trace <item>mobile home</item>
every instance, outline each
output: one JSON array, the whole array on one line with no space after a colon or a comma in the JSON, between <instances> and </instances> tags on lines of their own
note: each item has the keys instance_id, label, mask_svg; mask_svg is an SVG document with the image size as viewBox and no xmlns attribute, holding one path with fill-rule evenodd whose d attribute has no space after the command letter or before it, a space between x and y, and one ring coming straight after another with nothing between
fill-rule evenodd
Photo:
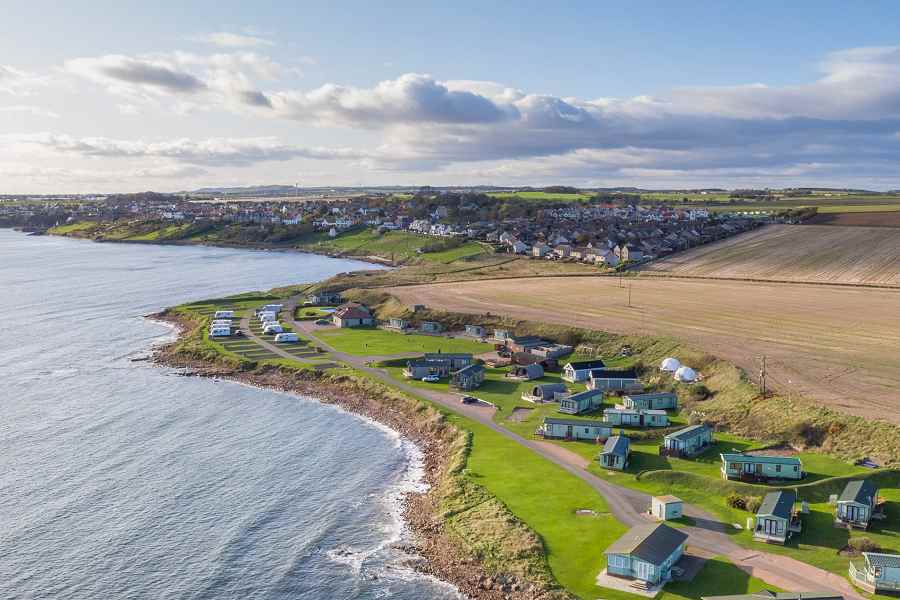
<instances>
[{"instance_id":1,"label":"mobile home","mask_svg":"<svg viewBox=\"0 0 900 600\"><path fill-rule=\"evenodd\" d=\"M628 409L641 410L660 410L677 409L677 395L672 392L656 392L652 393L629 395L623 396L623 406Z\"/></svg>"},{"instance_id":2,"label":"mobile home","mask_svg":"<svg viewBox=\"0 0 900 600\"><path fill-rule=\"evenodd\" d=\"M767 493L760 507L756 514L753 538L758 541L783 544L794 535L801 531L801 524L799 516L794 509L796 498L795 492L790 490L784 490Z\"/></svg>"},{"instance_id":3,"label":"mobile home","mask_svg":"<svg viewBox=\"0 0 900 600\"><path fill-rule=\"evenodd\" d=\"M477 325L465 325L465 334L468 336L478 338L483 338L487 335L484 327Z\"/></svg>"},{"instance_id":4,"label":"mobile home","mask_svg":"<svg viewBox=\"0 0 900 600\"><path fill-rule=\"evenodd\" d=\"M646 587L654 587L671 579L671 569L683 556L688 535L681 531L661 523L657 524L648 523L635 526L605 550L607 561L607 574L615 576L636 580Z\"/></svg>"},{"instance_id":5,"label":"mobile home","mask_svg":"<svg viewBox=\"0 0 900 600\"><path fill-rule=\"evenodd\" d=\"M558 399L560 405L559 412L567 414L578 414L599 408L602 405L603 393L593 390L586 390L586 391L564 396L559 396Z\"/></svg>"},{"instance_id":6,"label":"mobile home","mask_svg":"<svg viewBox=\"0 0 900 600\"><path fill-rule=\"evenodd\" d=\"M604 409L604 421L610 425L617 426L650 427L664 427L668 425L668 416L665 410L638 410L614 408Z\"/></svg>"},{"instance_id":7,"label":"mobile home","mask_svg":"<svg viewBox=\"0 0 900 600\"><path fill-rule=\"evenodd\" d=\"M569 362L565 366L563 370L562 378L567 381L572 382L579 382L586 381L589 377L590 371L594 369L601 369L605 367L605 363L599 359L594 360Z\"/></svg>"},{"instance_id":8,"label":"mobile home","mask_svg":"<svg viewBox=\"0 0 900 600\"><path fill-rule=\"evenodd\" d=\"M483 383L486 374L486 370L484 366L476 363L464 367L456 372L452 373L451 378L450 385L461 390L472 390L477 388Z\"/></svg>"},{"instance_id":9,"label":"mobile home","mask_svg":"<svg viewBox=\"0 0 900 600\"><path fill-rule=\"evenodd\" d=\"M795 480L801 479L805 476L800 459L795 457L772 456L724 453L721 456L722 465L720 470L723 478L728 479L738 479L744 481L766 481L778 479Z\"/></svg>"},{"instance_id":10,"label":"mobile home","mask_svg":"<svg viewBox=\"0 0 900 600\"><path fill-rule=\"evenodd\" d=\"M603 423L596 421L554 418L546 417L536 433L545 438L573 440L605 441L611 434L611 428Z\"/></svg>"},{"instance_id":11,"label":"mobile home","mask_svg":"<svg viewBox=\"0 0 900 600\"><path fill-rule=\"evenodd\" d=\"M587 385L589 389L600 390L628 390L635 389L640 387L637 374L634 369L591 369L589 373Z\"/></svg>"},{"instance_id":12,"label":"mobile home","mask_svg":"<svg viewBox=\"0 0 900 600\"><path fill-rule=\"evenodd\" d=\"M835 515L835 525L851 528L854 527L867 528L877 503L878 488L867 480L855 480L847 483L837 501Z\"/></svg>"},{"instance_id":13,"label":"mobile home","mask_svg":"<svg viewBox=\"0 0 900 600\"><path fill-rule=\"evenodd\" d=\"M851 561L849 571L851 582L870 593L891 592L900 592L900 555L882 553L862 552L863 559L859 565Z\"/></svg>"},{"instance_id":14,"label":"mobile home","mask_svg":"<svg viewBox=\"0 0 900 600\"><path fill-rule=\"evenodd\" d=\"M704 424L699 424L684 428L669 434L664 437L663 444L660 450L660 455L680 457L691 457L701 453L707 449L712 443L713 439L712 431L710 427Z\"/></svg>"},{"instance_id":15,"label":"mobile home","mask_svg":"<svg viewBox=\"0 0 900 600\"><path fill-rule=\"evenodd\" d=\"M630 441L628 437L621 435L614 435L608 438L598 458L601 466L609 469L624 470L627 466L630 453Z\"/></svg>"}]
</instances>

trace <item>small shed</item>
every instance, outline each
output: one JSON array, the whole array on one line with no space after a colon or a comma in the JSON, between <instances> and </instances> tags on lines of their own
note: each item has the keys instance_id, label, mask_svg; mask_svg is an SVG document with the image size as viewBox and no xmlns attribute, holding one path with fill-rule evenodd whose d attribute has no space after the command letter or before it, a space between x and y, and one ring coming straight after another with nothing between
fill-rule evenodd
<instances>
[{"instance_id":1,"label":"small shed","mask_svg":"<svg viewBox=\"0 0 900 600\"><path fill-rule=\"evenodd\" d=\"M585 390L585 391L565 396L557 397L560 405L559 412L567 414L579 414L597 409L602 405L603 393L595 390Z\"/></svg>"},{"instance_id":2,"label":"small shed","mask_svg":"<svg viewBox=\"0 0 900 600\"><path fill-rule=\"evenodd\" d=\"M784 544L792 535L801 531L801 525L799 515L793 510L796 502L796 493L790 489L767 493L761 505L756 514L753 536L755 540L770 543Z\"/></svg>"},{"instance_id":3,"label":"small shed","mask_svg":"<svg viewBox=\"0 0 900 600\"><path fill-rule=\"evenodd\" d=\"M878 488L868 480L855 480L847 483L837 501L835 515L835 525L851 528L854 527L867 528L877 503Z\"/></svg>"},{"instance_id":4,"label":"small shed","mask_svg":"<svg viewBox=\"0 0 900 600\"><path fill-rule=\"evenodd\" d=\"M599 461L602 466L609 469L620 470L624 470L627 466L630 453L630 439L623 435L615 435L608 438L599 456Z\"/></svg>"},{"instance_id":5,"label":"small shed","mask_svg":"<svg viewBox=\"0 0 900 600\"><path fill-rule=\"evenodd\" d=\"M470 390L478 388L484 381L486 370L481 364L472 364L453 373L451 377L451 385L456 388L462 390Z\"/></svg>"},{"instance_id":6,"label":"small shed","mask_svg":"<svg viewBox=\"0 0 900 600\"><path fill-rule=\"evenodd\" d=\"M569 393L564 383L549 383L536 385L522 394L522 399L527 401L539 403L553 402L557 400L557 395L563 395Z\"/></svg>"},{"instance_id":7,"label":"small shed","mask_svg":"<svg viewBox=\"0 0 900 600\"><path fill-rule=\"evenodd\" d=\"M654 496L651 500L651 514L656 518L663 521L667 520L680 518L683 514L683 502L681 499L671 495L666 495L662 496Z\"/></svg>"},{"instance_id":8,"label":"small shed","mask_svg":"<svg viewBox=\"0 0 900 600\"><path fill-rule=\"evenodd\" d=\"M653 586L664 583L671 578L671 569L683 555L688 535L662 523L656 524L648 523L635 526L606 549L604 553L607 558L607 574L640 581Z\"/></svg>"},{"instance_id":9,"label":"small shed","mask_svg":"<svg viewBox=\"0 0 900 600\"><path fill-rule=\"evenodd\" d=\"M546 417L537 433L545 438L577 440L605 441L611 434L611 428L603 423L596 421L573 419L566 419Z\"/></svg>"}]
</instances>

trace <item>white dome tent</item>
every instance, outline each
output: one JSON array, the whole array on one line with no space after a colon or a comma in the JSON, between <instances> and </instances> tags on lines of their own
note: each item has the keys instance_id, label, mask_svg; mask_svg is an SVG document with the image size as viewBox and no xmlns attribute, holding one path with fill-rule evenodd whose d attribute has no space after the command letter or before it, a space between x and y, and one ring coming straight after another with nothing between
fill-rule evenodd
<instances>
[{"instance_id":1,"label":"white dome tent","mask_svg":"<svg viewBox=\"0 0 900 600\"><path fill-rule=\"evenodd\" d=\"M672 357L668 357L663 360L660 367L660 371L675 373L681 366L681 362L677 359Z\"/></svg>"},{"instance_id":2,"label":"white dome tent","mask_svg":"<svg viewBox=\"0 0 900 600\"><path fill-rule=\"evenodd\" d=\"M685 383L691 383L697 380L697 375L696 371L689 367L685 366L681 366L675 371L674 378L679 381Z\"/></svg>"}]
</instances>

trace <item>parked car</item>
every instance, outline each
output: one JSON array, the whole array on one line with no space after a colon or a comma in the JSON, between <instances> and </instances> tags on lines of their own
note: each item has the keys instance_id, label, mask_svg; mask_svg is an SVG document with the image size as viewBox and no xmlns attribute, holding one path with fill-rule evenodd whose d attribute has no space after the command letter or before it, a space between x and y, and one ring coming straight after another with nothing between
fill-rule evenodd
<instances>
[{"instance_id":1,"label":"parked car","mask_svg":"<svg viewBox=\"0 0 900 600\"><path fill-rule=\"evenodd\" d=\"M422 382L431 383L436 383L440 381L440 377L437 375L427 375L421 379Z\"/></svg>"},{"instance_id":2,"label":"parked car","mask_svg":"<svg viewBox=\"0 0 900 600\"><path fill-rule=\"evenodd\" d=\"M241 330L239 329L235 331L233 335L237 337L242 337L244 336L244 332Z\"/></svg>"},{"instance_id":3,"label":"parked car","mask_svg":"<svg viewBox=\"0 0 900 600\"><path fill-rule=\"evenodd\" d=\"M319 319L314 322L317 325L327 325L331 324L331 321L327 319Z\"/></svg>"},{"instance_id":4,"label":"parked car","mask_svg":"<svg viewBox=\"0 0 900 600\"><path fill-rule=\"evenodd\" d=\"M479 403L480 401L479 399L473 396L467 396L462 396L460 401L464 404L470 404Z\"/></svg>"}]
</instances>

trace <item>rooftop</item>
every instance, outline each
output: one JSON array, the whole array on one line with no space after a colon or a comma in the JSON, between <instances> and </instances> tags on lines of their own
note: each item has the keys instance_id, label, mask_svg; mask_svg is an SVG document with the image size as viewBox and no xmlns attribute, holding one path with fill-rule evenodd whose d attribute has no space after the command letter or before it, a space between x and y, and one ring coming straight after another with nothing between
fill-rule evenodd
<instances>
[{"instance_id":1,"label":"rooftop","mask_svg":"<svg viewBox=\"0 0 900 600\"><path fill-rule=\"evenodd\" d=\"M796 499L796 494L792 491L779 491L766 494L761 505L756 514L759 515L772 515L786 519L790 519Z\"/></svg>"},{"instance_id":2,"label":"rooftop","mask_svg":"<svg viewBox=\"0 0 900 600\"><path fill-rule=\"evenodd\" d=\"M600 427L609 428L609 426L599 421L572 419L545 417L544 422L545 424L564 425L568 425L590 427Z\"/></svg>"},{"instance_id":3,"label":"rooftop","mask_svg":"<svg viewBox=\"0 0 900 600\"><path fill-rule=\"evenodd\" d=\"M854 502L862 504L870 504L877 492L876 487L867 480L855 480L847 483L838 500L840 502Z\"/></svg>"},{"instance_id":4,"label":"rooftop","mask_svg":"<svg viewBox=\"0 0 900 600\"><path fill-rule=\"evenodd\" d=\"M869 565L874 567L893 568L900 568L900 555L893 554L879 553L864 552L863 555Z\"/></svg>"},{"instance_id":5,"label":"rooftop","mask_svg":"<svg viewBox=\"0 0 900 600\"><path fill-rule=\"evenodd\" d=\"M655 524L649 523L635 526L605 550L604 554L628 554L654 564L661 564L682 544L689 538L685 533L663 524Z\"/></svg>"},{"instance_id":6,"label":"rooftop","mask_svg":"<svg viewBox=\"0 0 900 600\"><path fill-rule=\"evenodd\" d=\"M680 440L692 438L701 434L708 430L708 426L704 424L699 424L697 425L693 425L666 435L666 438L678 439Z\"/></svg>"},{"instance_id":7,"label":"rooftop","mask_svg":"<svg viewBox=\"0 0 900 600\"><path fill-rule=\"evenodd\" d=\"M763 455L755 455L736 453L722 453L721 458L727 462L744 463L756 463L763 462L773 464L778 464L797 465L801 464L801 459L794 457L775 456Z\"/></svg>"}]
</instances>

